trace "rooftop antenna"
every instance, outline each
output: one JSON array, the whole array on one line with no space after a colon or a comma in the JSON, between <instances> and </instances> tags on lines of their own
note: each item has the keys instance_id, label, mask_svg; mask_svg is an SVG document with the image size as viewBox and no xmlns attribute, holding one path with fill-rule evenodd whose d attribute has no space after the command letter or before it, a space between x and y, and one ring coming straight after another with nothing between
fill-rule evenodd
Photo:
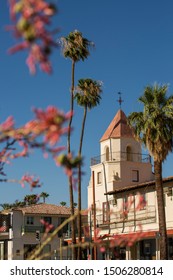
<instances>
[{"instance_id":1,"label":"rooftop antenna","mask_svg":"<svg viewBox=\"0 0 173 280\"><path fill-rule=\"evenodd\" d=\"M121 97L122 93L120 92L118 92L119 98L117 101L119 104L121 110L121 105L123 101L124 103L124 101Z\"/></svg>"}]
</instances>

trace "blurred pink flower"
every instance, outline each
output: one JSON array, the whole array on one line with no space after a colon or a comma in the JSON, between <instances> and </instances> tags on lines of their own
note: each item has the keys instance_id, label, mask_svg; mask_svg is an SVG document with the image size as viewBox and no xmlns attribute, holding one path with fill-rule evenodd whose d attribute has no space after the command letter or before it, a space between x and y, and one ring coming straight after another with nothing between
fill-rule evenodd
<instances>
[{"instance_id":1,"label":"blurred pink flower","mask_svg":"<svg viewBox=\"0 0 173 280\"><path fill-rule=\"evenodd\" d=\"M11 30L15 38L23 40L13 47L9 49L9 53L13 54L18 51L26 49L28 52L28 56L26 62L32 74L36 73L36 64L40 65L40 69L47 73L52 73L52 68L49 59L53 47L57 47L57 43L53 40L53 35L56 31L50 31L45 28L51 24L51 17L56 13L57 9L55 5L47 1L41 0L9 0L10 12L11 19L15 23L7 30Z\"/></svg>"},{"instance_id":2,"label":"blurred pink flower","mask_svg":"<svg viewBox=\"0 0 173 280\"><path fill-rule=\"evenodd\" d=\"M14 125L14 120L12 116L9 116L5 122L0 125L0 130L3 131L7 131L11 129L13 129Z\"/></svg>"},{"instance_id":3,"label":"blurred pink flower","mask_svg":"<svg viewBox=\"0 0 173 280\"><path fill-rule=\"evenodd\" d=\"M33 188L40 187L41 185L39 181L39 178L36 179L35 180L33 175L29 175L27 174L23 176L22 177L20 181L21 183L22 188L23 187L25 187L25 183L28 183L30 186L32 191Z\"/></svg>"},{"instance_id":4,"label":"blurred pink flower","mask_svg":"<svg viewBox=\"0 0 173 280\"><path fill-rule=\"evenodd\" d=\"M40 220L41 224L43 224L45 227L45 233L47 233L51 231L54 227L53 224L51 224L47 222L43 219Z\"/></svg>"}]
</instances>

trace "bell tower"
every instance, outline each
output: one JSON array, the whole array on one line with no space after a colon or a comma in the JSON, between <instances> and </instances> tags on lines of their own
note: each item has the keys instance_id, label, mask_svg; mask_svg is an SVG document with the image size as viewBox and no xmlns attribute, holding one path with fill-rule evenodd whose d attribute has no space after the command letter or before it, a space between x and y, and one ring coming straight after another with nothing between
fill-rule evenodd
<instances>
[{"instance_id":1,"label":"bell tower","mask_svg":"<svg viewBox=\"0 0 173 280\"><path fill-rule=\"evenodd\" d=\"M150 156L147 154L142 154L141 144L134 138L132 129L129 126L127 122L127 118L121 107L116 114L106 130L100 140L100 156L94 157L91 160L91 173L95 173L95 194L99 204L98 208L106 199L105 193L110 192L116 190L116 188L125 187L152 180L155 178L152 172L152 166L150 160ZM92 200L90 202L90 196L92 197L92 194L90 188L92 189L92 178L91 178L88 189L88 204L90 208Z\"/></svg>"}]
</instances>

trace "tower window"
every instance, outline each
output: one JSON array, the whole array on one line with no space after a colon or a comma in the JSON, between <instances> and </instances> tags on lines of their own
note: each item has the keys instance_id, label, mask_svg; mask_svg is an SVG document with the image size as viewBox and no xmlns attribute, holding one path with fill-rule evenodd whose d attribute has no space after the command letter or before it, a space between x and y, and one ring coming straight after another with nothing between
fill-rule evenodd
<instances>
[{"instance_id":1,"label":"tower window","mask_svg":"<svg viewBox=\"0 0 173 280\"><path fill-rule=\"evenodd\" d=\"M126 151L126 155L127 161L132 161L132 150L130 146L127 146Z\"/></svg>"},{"instance_id":2,"label":"tower window","mask_svg":"<svg viewBox=\"0 0 173 280\"><path fill-rule=\"evenodd\" d=\"M106 161L109 161L109 147L106 147Z\"/></svg>"}]
</instances>

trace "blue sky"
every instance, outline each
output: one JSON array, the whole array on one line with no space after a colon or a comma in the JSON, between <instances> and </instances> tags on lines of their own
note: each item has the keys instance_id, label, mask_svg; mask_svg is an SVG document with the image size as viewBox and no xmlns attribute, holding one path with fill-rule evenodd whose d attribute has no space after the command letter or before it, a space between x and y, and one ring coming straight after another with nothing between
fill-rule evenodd
<instances>
[{"instance_id":1,"label":"blue sky","mask_svg":"<svg viewBox=\"0 0 173 280\"><path fill-rule=\"evenodd\" d=\"M83 150L84 158L84 174L82 183L83 207L87 207L87 188L90 176L90 158L100 154L99 140L119 108L118 100L118 91L122 92L123 103L122 108L127 116L130 112L142 109L137 99L143 92L145 86L157 82L161 84L169 84L168 94L173 94L173 4L172 0L163 1L159 0L89 0L85 1L77 0L54 0L58 5L59 11L54 20L54 26L60 28L57 39L76 29L82 32L83 36L95 43L95 47L87 61L78 63L76 67L76 85L79 78L90 78L103 81L103 91L101 105L90 111L87 119ZM0 50L0 77L1 84L0 121L4 121L9 115L13 115L16 121L16 125L20 125L33 118L32 107L45 108L49 105L54 105L66 112L69 110L69 100L71 69L71 62L63 57L60 49L55 50L51 58L53 65L53 74L49 76L39 71L35 76L31 76L25 63L26 53L19 53L12 56L8 55L6 50L16 42L10 33L5 31L5 26L9 24L9 19L7 1L3 0L1 4L0 15L0 35L1 39ZM42 188L32 192L37 193L43 191L49 193L48 203L58 204L61 200L69 203L68 188L68 182L61 168L57 168L51 158L44 160L40 152L33 152L29 159L17 159L5 168L8 178L14 178L19 179L25 173L38 175L43 183ZM23 188L17 184L2 183L1 188L0 204L7 202L12 203L17 199L22 200L25 195L31 193L28 187ZM81 126L82 110L75 105L75 113L73 125L74 129L73 135L72 150L77 153L79 143L78 138ZM172 166L173 157L171 153L163 165L163 177L173 175ZM61 144L67 141L63 138Z\"/></svg>"}]
</instances>

